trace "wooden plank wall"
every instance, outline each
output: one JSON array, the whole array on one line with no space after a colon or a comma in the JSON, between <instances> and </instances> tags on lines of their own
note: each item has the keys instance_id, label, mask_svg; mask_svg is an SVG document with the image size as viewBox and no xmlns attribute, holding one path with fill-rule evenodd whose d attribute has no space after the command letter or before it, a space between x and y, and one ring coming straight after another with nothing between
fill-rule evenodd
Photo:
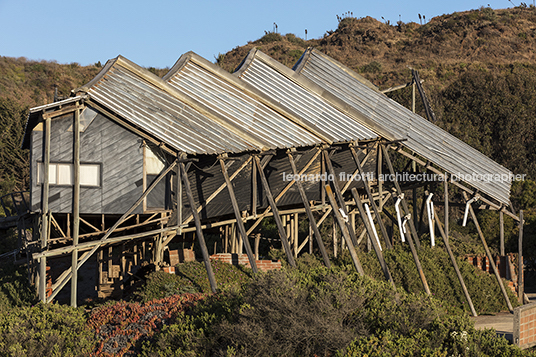
<instances>
[{"instance_id":1,"label":"wooden plank wall","mask_svg":"<svg viewBox=\"0 0 536 357\"><path fill-rule=\"evenodd\" d=\"M120 214L125 212L143 192L142 182L143 166L143 154L141 138L99 114L87 129L81 133L81 145L80 149L81 163L101 163L101 187L82 187L80 193L80 214ZM72 162L72 151L73 147L72 132L67 130L72 124L73 114L51 120L51 162ZM41 186L37 184L37 162L42 161L42 143L43 133L38 127L32 132L31 149L32 153L31 172L31 204L32 210L40 210ZM72 187L51 185L49 204L50 210L55 213L68 213L72 211ZM140 207L133 213L142 213Z\"/></svg>"}]
</instances>

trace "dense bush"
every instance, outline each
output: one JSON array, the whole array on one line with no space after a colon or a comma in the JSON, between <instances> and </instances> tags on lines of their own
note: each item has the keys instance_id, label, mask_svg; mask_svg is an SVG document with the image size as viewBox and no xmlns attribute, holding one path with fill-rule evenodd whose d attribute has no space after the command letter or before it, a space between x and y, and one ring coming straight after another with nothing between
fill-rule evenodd
<instances>
[{"instance_id":1,"label":"dense bush","mask_svg":"<svg viewBox=\"0 0 536 357\"><path fill-rule=\"evenodd\" d=\"M31 357L60 356L88 356L93 348L95 341L93 332L86 325L83 310L55 304L39 304L35 306L18 308L0 314L0 355L16 357L24 356Z\"/></svg>"},{"instance_id":2,"label":"dense bush","mask_svg":"<svg viewBox=\"0 0 536 357\"><path fill-rule=\"evenodd\" d=\"M27 275L27 268L24 266L13 266L11 262L0 264L0 313L5 313L11 311L11 309L30 305L30 304L36 300L36 293L34 287L30 286Z\"/></svg>"},{"instance_id":3,"label":"dense bush","mask_svg":"<svg viewBox=\"0 0 536 357\"><path fill-rule=\"evenodd\" d=\"M146 284L136 295L144 301L148 301L182 293L211 292L210 285L204 263L200 262L189 262L177 265L175 274L169 274L162 271L151 273L147 278ZM239 289L243 283L250 279L251 273L250 269L240 266L235 266L218 261L211 261L212 267L219 290Z\"/></svg>"},{"instance_id":4,"label":"dense bush","mask_svg":"<svg viewBox=\"0 0 536 357\"><path fill-rule=\"evenodd\" d=\"M469 308L451 261L441 243L437 242L436 248L423 244L419 253L419 257L423 271L433 296L441 300L445 308L449 308L455 313L470 312ZM479 270L469 263L458 259L457 262L477 313L492 313L507 310L507 306L495 277ZM407 245L396 244L394 250L383 250L385 258L396 286L412 293L422 293L424 289L416 268L415 262ZM374 252L367 254L363 253L359 255L366 273L379 280L385 280ZM511 290L507 289L512 305L517 306L518 302ZM342 260L349 264L349 258L346 254Z\"/></svg>"}]
</instances>

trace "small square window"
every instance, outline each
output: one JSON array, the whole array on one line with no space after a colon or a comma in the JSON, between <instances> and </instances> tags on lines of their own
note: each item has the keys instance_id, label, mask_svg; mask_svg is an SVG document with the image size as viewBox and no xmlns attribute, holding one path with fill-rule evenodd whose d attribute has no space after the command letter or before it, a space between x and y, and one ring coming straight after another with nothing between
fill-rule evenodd
<instances>
[{"instance_id":1,"label":"small square window","mask_svg":"<svg viewBox=\"0 0 536 357\"><path fill-rule=\"evenodd\" d=\"M84 164L80 166L80 184L84 186L100 186L100 165L96 164Z\"/></svg>"}]
</instances>

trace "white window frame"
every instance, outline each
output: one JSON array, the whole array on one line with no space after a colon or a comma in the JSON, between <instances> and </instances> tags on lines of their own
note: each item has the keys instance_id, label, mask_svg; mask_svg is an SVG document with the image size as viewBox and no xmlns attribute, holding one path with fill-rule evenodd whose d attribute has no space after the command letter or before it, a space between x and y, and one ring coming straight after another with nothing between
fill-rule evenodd
<instances>
[{"instance_id":1,"label":"white window frame","mask_svg":"<svg viewBox=\"0 0 536 357\"><path fill-rule=\"evenodd\" d=\"M74 165L71 163L63 163L51 162L49 165L49 185L66 186L72 186L74 183ZM81 173L80 178L80 185L84 187L101 187L101 164L80 164L80 169ZM44 166L42 162L37 162L37 183L40 184L44 183ZM93 176L88 178L87 174L83 175L84 171L86 172L90 171ZM69 170L70 174L65 175L65 170Z\"/></svg>"}]
</instances>

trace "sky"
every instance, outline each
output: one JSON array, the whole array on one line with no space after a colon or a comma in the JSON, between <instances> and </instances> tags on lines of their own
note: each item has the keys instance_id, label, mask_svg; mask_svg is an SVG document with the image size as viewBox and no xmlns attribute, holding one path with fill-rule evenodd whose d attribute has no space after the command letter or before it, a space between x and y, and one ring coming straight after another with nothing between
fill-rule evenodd
<instances>
[{"instance_id":1,"label":"sky","mask_svg":"<svg viewBox=\"0 0 536 357\"><path fill-rule=\"evenodd\" d=\"M426 20L442 15L490 6L494 9L501 9L520 5L519 0L465 0L423 1L365 0L341 1L336 0L282 1L278 0L262 1L255 0L243 1L178 1L158 0L150 1L128 0L89 1L69 0L0 0L0 56L13 57L25 57L32 60L53 60L63 64L76 62L82 65L89 65L100 61L103 65L108 59L121 55L142 66L161 68L171 67L184 52L193 51L212 62L220 54L260 38L268 31L274 31L274 22L280 34L292 33L303 39L307 28L307 39L320 38L329 30L335 30L338 24L337 15L342 16L347 12L358 18L370 16L381 21L419 22L419 14L424 15ZM528 0L527 5L531 4L535 0Z\"/></svg>"}]
</instances>

